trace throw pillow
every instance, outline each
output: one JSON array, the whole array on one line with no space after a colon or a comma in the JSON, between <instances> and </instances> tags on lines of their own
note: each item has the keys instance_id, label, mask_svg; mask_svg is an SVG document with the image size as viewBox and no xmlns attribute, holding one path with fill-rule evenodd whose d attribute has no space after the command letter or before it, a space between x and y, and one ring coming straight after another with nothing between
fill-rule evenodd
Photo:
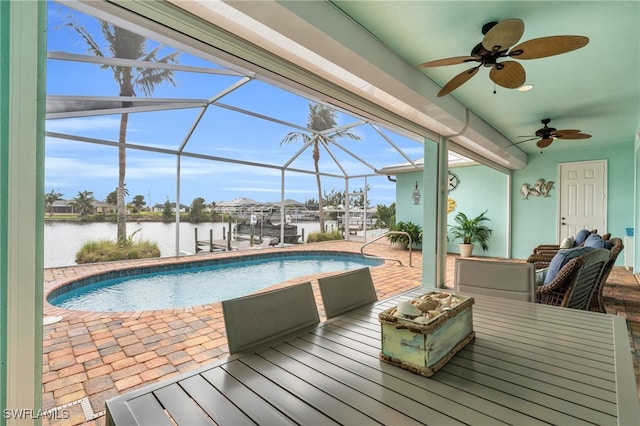
<instances>
[{"instance_id":1,"label":"throw pillow","mask_svg":"<svg viewBox=\"0 0 640 426\"><path fill-rule=\"evenodd\" d=\"M548 268L543 268L545 269L540 269L535 271L535 286L537 287L544 284L545 277L548 272Z\"/></svg>"},{"instance_id":2,"label":"throw pillow","mask_svg":"<svg viewBox=\"0 0 640 426\"><path fill-rule=\"evenodd\" d=\"M586 229L582 229L576 234L575 239L575 246L580 246L584 244L584 243L587 238L592 232Z\"/></svg>"},{"instance_id":3,"label":"throw pillow","mask_svg":"<svg viewBox=\"0 0 640 426\"><path fill-rule=\"evenodd\" d=\"M595 249L599 249L603 248L611 250L612 244L610 241L606 240L597 234L590 234L584 243L584 247L591 247Z\"/></svg>"},{"instance_id":4,"label":"throw pillow","mask_svg":"<svg viewBox=\"0 0 640 426\"><path fill-rule=\"evenodd\" d=\"M571 248L575 246L575 239L572 237L566 237L561 243L559 247L561 249L566 249Z\"/></svg>"},{"instance_id":5,"label":"throw pillow","mask_svg":"<svg viewBox=\"0 0 640 426\"><path fill-rule=\"evenodd\" d=\"M560 249L556 255L552 259L549 265L548 271L544 279L544 285L549 284L556 276L563 266L573 258L578 257L591 251L596 250L592 247L575 247L577 248L565 249Z\"/></svg>"}]
</instances>

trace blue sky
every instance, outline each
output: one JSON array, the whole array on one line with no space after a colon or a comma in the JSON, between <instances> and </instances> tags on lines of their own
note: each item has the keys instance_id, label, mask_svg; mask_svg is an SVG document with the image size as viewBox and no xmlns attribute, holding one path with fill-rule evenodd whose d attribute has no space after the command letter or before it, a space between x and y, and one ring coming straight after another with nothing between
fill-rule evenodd
<instances>
[{"instance_id":1,"label":"blue sky","mask_svg":"<svg viewBox=\"0 0 640 426\"><path fill-rule=\"evenodd\" d=\"M207 111L186 145L185 151L207 155L282 166L302 147L302 142L280 145L280 141L294 128L212 106ZM117 186L118 166L117 147L46 137L45 192L53 190L62 193L64 199L72 199L79 191L90 190L101 201ZM274 169L252 167L216 161L181 157L180 203L189 205L195 197L203 197L207 203L246 197L261 201L276 201L280 199L281 171ZM127 187L131 196L143 195L148 204L162 203L167 199L176 201L177 156L131 149L127 151ZM221 98L219 102L304 126L307 120L309 100L257 80L253 81ZM167 111L129 114L127 143L153 147L176 149L181 145L199 113L199 107ZM110 69L103 70L98 65L49 59L47 63L47 95L118 96L119 90ZM158 87L154 93L154 98L209 99L239 79L238 77L182 72L175 72L176 88L167 83ZM121 115L99 115L92 117L47 120L47 131L117 142ZM367 123L350 130L362 138L358 141L344 139L339 141L344 147L378 168L406 161ZM77 34L64 25L70 10L56 3L49 2L48 50L82 54L87 54L86 46ZM285 177L285 197L303 201L318 197L314 175L286 172ZM370 205L389 204L395 201L395 184L381 176L368 179ZM380 128L382 132L413 159L422 158L422 144ZM350 175L367 174L367 167L335 147L332 151ZM96 42L104 42L94 18L74 12L73 17L92 33ZM341 175L341 171L327 152L321 151L320 171ZM183 52L179 58L179 64L215 68L219 66ZM313 170L312 151L306 150L290 165L294 168ZM322 178L324 192L344 189L344 179ZM338 113L338 125L357 122L358 118ZM349 191L364 187L364 178L350 180Z\"/></svg>"}]
</instances>

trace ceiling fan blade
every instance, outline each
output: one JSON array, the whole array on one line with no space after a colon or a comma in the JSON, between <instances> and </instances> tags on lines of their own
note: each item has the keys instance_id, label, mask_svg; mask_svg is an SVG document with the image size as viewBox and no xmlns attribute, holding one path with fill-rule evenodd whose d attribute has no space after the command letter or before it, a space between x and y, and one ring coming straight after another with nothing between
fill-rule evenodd
<instances>
[{"instance_id":1,"label":"ceiling fan blade","mask_svg":"<svg viewBox=\"0 0 640 426\"><path fill-rule=\"evenodd\" d=\"M454 57L437 60L431 61L426 62L418 65L418 68L423 68L444 66L460 64L468 62L472 62L474 61L478 62L477 58L473 56L457 56L459 57Z\"/></svg>"},{"instance_id":2,"label":"ceiling fan blade","mask_svg":"<svg viewBox=\"0 0 640 426\"><path fill-rule=\"evenodd\" d=\"M448 82L439 92L437 96L440 97L444 96L448 94L459 87L466 82L478 72L480 66L469 69L457 75Z\"/></svg>"},{"instance_id":3,"label":"ceiling fan blade","mask_svg":"<svg viewBox=\"0 0 640 426\"><path fill-rule=\"evenodd\" d=\"M512 89L522 86L526 79L526 74L522 65L515 61L504 61L493 66L490 71L489 75L492 81L500 86Z\"/></svg>"},{"instance_id":4,"label":"ceiling fan blade","mask_svg":"<svg viewBox=\"0 0 640 426\"><path fill-rule=\"evenodd\" d=\"M521 136L518 137L529 137L529 139L523 140L516 143L517 144L518 144L534 140L538 139L538 137Z\"/></svg>"},{"instance_id":5,"label":"ceiling fan blade","mask_svg":"<svg viewBox=\"0 0 640 426\"><path fill-rule=\"evenodd\" d=\"M524 24L522 20L515 18L507 19L499 22L488 31L482 40L482 44L484 48L491 52L497 52L505 50L514 45L520 40L524 32Z\"/></svg>"},{"instance_id":6,"label":"ceiling fan blade","mask_svg":"<svg viewBox=\"0 0 640 426\"><path fill-rule=\"evenodd\" d=\"M579 130L575 129L564 129L562 130L555 130L550 133L550 136L556 138L562 138L562 137L566 138L570 136L571 135L583 133Z\"/></svg>"},{"instance_id":7,"label":"ceiling fan blade","mask_svg":"<svg viewBox=\"0 0 640 426\"><path fill-rule=\"evenodd\" d=\"M566 134L554 135L552 136L559 139L586 139L591 138L591 135L582 133L570 133Z\"/></svg>"},{"instance_id":8,"label":"ceiling fan blade","mask_svg":"<svg viewBox=\"0 0 640 426\"><path fill-rule=\"evenodd\" d=\"M545 148L549 146L553 141L553 138L545 138L538 141L536 145L540 148Z\"/></svg>"},{"instance_id":9,"label":"ceiling fan blade","mask_svg":"<svg viewBox=\"0 0 640 426\"><path fill-rule=\"evenodd\" d=\"M519 59L534 59L552 56L564 53L584 47L588 44L590 38L583 36L553 36L538 38L526 41L514 47L507 55Z\"/></svg>"}]
</instances>

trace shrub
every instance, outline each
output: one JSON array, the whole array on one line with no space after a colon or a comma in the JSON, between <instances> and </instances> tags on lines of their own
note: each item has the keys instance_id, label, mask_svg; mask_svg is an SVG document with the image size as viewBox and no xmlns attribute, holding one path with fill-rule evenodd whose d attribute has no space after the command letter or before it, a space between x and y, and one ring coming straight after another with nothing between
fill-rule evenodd
<instances>
[{"instance_id":1,"label":"shrub","mask_svg":"<svg viewBox=\"0 0 640 426\"><path fill-rule=\"evenodd\" d=\"M342 240L344 235L338 230L328 232L322 232L310 233L307 238L307 243L327 241L336 240Z\"/></svg>"},{"instance_id":2,"label":"shrub","mask_svg":"<svg viewBox=\"0 0 640 426\"><path fill-rule=\"evenodd\" d=\"M129 237L119 242L105 239L85 242L76 255L76 263L80 264L112 261L121 260L138 259L160 257L160 250L155 242L140 240L142 241L133 242L133 237L139 230Z\"/></svg>"},{"instance_id":3,"label":"shrub","mask_svg":"<svg viewBox=\"0 0 640 426\"><path fill-rule=\"evenodd\" d=\"M390 231L398 231L405 232L409 234L411 238L412 244L417 245L421 244L422 240L422 235L423 231L421 227L416 224L412 222L405 222L401 221L391 227ZM403 248L408 248L409 240L407 236L403 234L390 234L386 237L392 244L396 244Z\"/></svg>"}]
</instances>

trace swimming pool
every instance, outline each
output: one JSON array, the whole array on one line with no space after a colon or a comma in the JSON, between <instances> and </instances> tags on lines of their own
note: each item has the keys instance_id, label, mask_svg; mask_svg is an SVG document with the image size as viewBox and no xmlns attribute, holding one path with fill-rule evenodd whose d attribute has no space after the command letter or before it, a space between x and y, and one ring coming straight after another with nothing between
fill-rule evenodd
<instances>
[{"instance_id":1,"label":"swimming pool","mask_svg":"<svg viewBox=\"0 0 640 426\"><path fill-rule=\"evenodd\" d=\"M195 306L239 297L287 280L306 275L349 270L370 266L383 265L384 259L374 259L351 253L316 251L318 252L273 253L221 259L148 267L105 273L76 281L53 290L47 297L47 301L54 306L72 310L107 312L124 311L142 311Z\"/></svg>"}]
</instances>

